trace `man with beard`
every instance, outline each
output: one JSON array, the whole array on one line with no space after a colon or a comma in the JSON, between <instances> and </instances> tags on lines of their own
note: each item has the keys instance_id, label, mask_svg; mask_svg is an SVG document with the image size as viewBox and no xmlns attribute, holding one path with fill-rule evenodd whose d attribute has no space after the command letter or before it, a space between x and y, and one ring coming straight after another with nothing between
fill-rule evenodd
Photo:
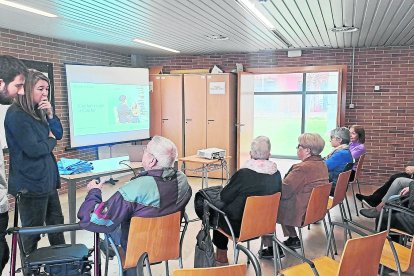
<instances>
[{"instance_id":1,"label":"man with beard","mask_svg":"<svg viewBox=\"0 0 414 276\"><path fill-rule=\"evenodd\" d=\"M12 103L13 99L20 95L24 95L24 87L25 77L27 74L27 68L21 61L13 57L5 55L0 55L0 104L4 105L8 105ZM7 194L7 183L5 179L4 159L1 144L0 147L0 275L9 259L9 249L5 237L8 224L8 207L9 209Z\"/></svg>"}]
</instances>

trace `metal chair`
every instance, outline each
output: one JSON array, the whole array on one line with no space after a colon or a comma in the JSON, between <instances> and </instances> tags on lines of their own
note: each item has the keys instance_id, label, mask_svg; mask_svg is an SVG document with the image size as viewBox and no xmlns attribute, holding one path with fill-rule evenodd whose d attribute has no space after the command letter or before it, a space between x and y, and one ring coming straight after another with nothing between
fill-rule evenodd
<instances>
[{"instance_id":1,"label":"metal chair","mask_svg":"<svg viewBox=\"0 0 414 276\"><path fill-rule=\"evenodd\" d=\"M231 234L231 236L218 227L217 231L219 231L233 241L234 255L234 264L237 264L239 252L238 251L245 248L239 243L247 242L248 246L247 250L243 250L243 252L250 252L255 270L257 275L261 274L261 269L257 259L251 252L249 249L249 241L260 237L269 234L275 235L278 210L280 201L281 193L276 193L272 195L262 196L251 196L247 198L241 224L240 234L238 238L235 235L227 215L222 211L206 201L209 207L213 209L223 216L229 227ZM274 252L275 256L279 252L275 252L276 248L274 243ZM274 260L275 269L277 264L275 257Z\"/></svg>"},{"instance_id":2,"label":"metal chair","mask_svg":"<svg viewBox=\"0 0 414 276\"><path fill-rule=\"evenodd\" d=\"M179 259L179 266L182 267L182 255L181 251L183 239L187 228L188 221L184 214L184 228L180 237L181 219L181 212L177 212L172 214L160 217L147 218L139 217L132 217L130 225L127 250L125 253L116 246L112 238L109 234L105 234L111 246L114 250L117 256L119 271L119 275L122 275L124 269L136 268L142 253L148 253L149 263L153 264L165 262L166 274L168 276L169 274L168 260Z\"/></svg>"},{"instance_id":3,"label":"metal chair","mask_svg":"<svg viewBox=\"0 0 414 276\"><path fill-rule=\"evenodd\" d=\"M303 276L310 275L324 275L331 276L335 275L342 276L356 275L373 276L377 276L381 253L387 235L386 231L368 236L363 232L349 225L333 222L330 232L328 240L327 252L325 257L320 257L314 260L310 260L298 254L293 250L286 246L280 241L274 238L278 246L281 246L286 251L305 263L290 267L278 272L278 275L290 276L291 275L299 275ZM340 261L338 262L333 259L328 257L330 244L335 226L340 226L364 236L364 237L355 238L347 241Z\"/></svg>"},{"instance_id":4,"label":"metal chair","mask_svg":"<svg viewBox=\"0 0 414 276\"><path fill-rule=\"evenodd\" d=\"M353 184L356 183L358 188L358 192L361 193L360 184L360 180L359 182L362 173L362 169L364 162L366 154L364 154L360 156L360 157L357 164L357 168L356 168L354 181L349 183L350 187L351 186L353 197L356 214L358 217L359 215L357 204L356 196ZM364 207L362 203L361 205L363 207Z\"/></svg>"},{"instance_id":5,"label":"metal chair","mask_svg":"<svg viewBox=\"0 0 414 276\"><path fill-rule=\"evenodd\" d=\"M328 230L324 219L326 215L327 211L326 207L328 204L329 196L332 184L325 184L316 187L312 189L312 192L308 204L304 220L301 226L297 227L299 232L299 236L301 243L301 248L302 256L305 256L304 246L303 242L302 233L302 228L310 225L319 221L323 221L324 228L327 239L328 237Z\"/></svg>"},{"instance_id":6,"label":"metal chair","mask_svg":"<svg viewBox=\"0 0 414 276\"><path fill-rule=\"evenodd\" d=\"M198 268L192 268L178 269L173 272L173 276L238 276L247 275L247 268L246 264L236 264L232 265L218 267ZM146 275L150 276L152 275L148 259L148 255L145 251L139 259L137 265L137 276L144 276L144 264L146 267ZM240 250L244 250L250 260L251 259L254 263L254 257L251 252L244 248L240 248ZM257 276L261 276L260 270L258 274L254 274Z\"/></svg>"},{"instance_id":7,"label":"metal chair","mask_svg":"<svg viewBox=\"0 0 414 276\"><path fill-rule=\"evenodd\" d=\"M381 259L381 264L396 271L400 276L402 272L405 272L414 266L414 242L412 242L410 248L395 242L390 241L385 243L382 254ZM378 224L377 232L379 231L382 220L385 212L388 212L387 231L391 234L397 234L406 237L413 238L413 236L399 229L395 229L391 228L391 220L393 213L400 213L405 215L414 219L414 183L410 185L410 196L404 199L397 203L396 204L396 200L387 202L382 210ZM409 202L409 208L403 207L402 205L407 202ZM381 276L382 274L382 268L381 270Z\"/></svg>"},{"instance_id":8,"label":"metal chair","mask_svg":"<svg viewBox=\"0 0 414 276\"><path fill-rule=\"evenodd\" d=\"M340 174L339 174L337 182L335 189L334 196L330 196L328 200L327 208L327 212L328 220L330 227L332 227L332 222L330 214L330 210L336 206L339 206L342 222L343 223L347 223L346 211L345 210L344 204L343 204L346 197L346 193L348 185L350 174L351 176L351 170L349 170ZM333 238L333 242L335 253L337 255L337 251L335 242L335 238ZM344 238L346 239L347 232L345 228L344 231Z\"/></svg>"}]
</instances>

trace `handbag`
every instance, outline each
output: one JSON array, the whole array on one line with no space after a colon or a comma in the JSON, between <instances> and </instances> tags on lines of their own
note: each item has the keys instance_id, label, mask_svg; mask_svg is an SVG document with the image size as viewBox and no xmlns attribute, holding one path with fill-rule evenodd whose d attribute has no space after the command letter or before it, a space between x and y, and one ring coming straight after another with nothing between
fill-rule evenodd
<instances>
[{"instance_id":1,"label":"handbag","mask_svg":"<svg viewBox=\"0 0 414 276\"><path fill-rule=\"evenodd\" d=\"M215 267L216 263L214 255L214 250L212 241L210 236L209 217L210 216L209 212L209 208L207 204L203 202L203 208L202 225L201 229L197 235L196 240L195 252L194 259L194 268L211 267Z\"/></svg>"},{"instance_id":2,"label":"handbag","mask_svg":"<svg viewBox=\"0 0 414 276\"><path fill-rule=\"evenodd\" d=\"M214 186L202 189L201 189L195 194L194 203L195 212L200 219L203 219L204 211L204 200L206 200L213 205L219 209L223 208L225 204L221 201L220 194L223 188L222 186ZM218 223L219 215L215 210L209 210L210 215L209 218L209 227L217 228Z\"/></svg>"}]
</instances>

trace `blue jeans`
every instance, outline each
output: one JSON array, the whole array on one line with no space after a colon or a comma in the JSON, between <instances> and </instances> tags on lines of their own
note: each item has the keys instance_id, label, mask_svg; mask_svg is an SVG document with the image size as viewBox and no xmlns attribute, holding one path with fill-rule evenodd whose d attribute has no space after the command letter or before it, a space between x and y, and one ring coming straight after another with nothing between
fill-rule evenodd
<instances>
[{"instance_id":1,"label":"blue jeans","mask_svg":"<svg viewBox=\"0 0 414 276\"><path fill-rule=\"evenodd\" d=\"M64 223L64 219L57 190L54 190L48 194L40 196L31 194L23 194L18 205L22 227L38 226L62 224ZM23 246L26 254L33 252L37 248L37 244L40 239L40 235L22 235ZM63 233L53 233L48 235L50 245L64 244L65 241Z\"/></svg>"},{"instance_id":2,"label":"blue jeans","mask_svg":"<svg viewBox=\"0 0 414 276\"><path fill-rule=\"evenodd\" d=\"M9 215L8 217L8 212L4 212L6 213L0 213L0 274L2 274L2 272L9 259L9 248L5 238L6 232L8 225Z\"/></svg>"}]
</instances>

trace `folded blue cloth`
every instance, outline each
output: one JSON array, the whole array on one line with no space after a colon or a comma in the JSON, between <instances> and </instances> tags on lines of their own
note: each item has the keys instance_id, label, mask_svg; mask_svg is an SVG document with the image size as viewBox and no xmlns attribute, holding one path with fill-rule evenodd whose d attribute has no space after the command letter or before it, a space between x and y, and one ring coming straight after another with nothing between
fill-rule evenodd
<instances>
[{"instance_id":1,"label":"folded blue cloth","mask_svg":"<svg viewBox=\"0 0 414 276\"><path fill-rule=\"evenodd\" d=\"M59 173L59 174L64 175L76 174L81 173L88 172L93 170L93 167L91 162L85 161L79 159L75 159L61 158L61 160L57 162Z\"/></svg>"}]
</instances>

